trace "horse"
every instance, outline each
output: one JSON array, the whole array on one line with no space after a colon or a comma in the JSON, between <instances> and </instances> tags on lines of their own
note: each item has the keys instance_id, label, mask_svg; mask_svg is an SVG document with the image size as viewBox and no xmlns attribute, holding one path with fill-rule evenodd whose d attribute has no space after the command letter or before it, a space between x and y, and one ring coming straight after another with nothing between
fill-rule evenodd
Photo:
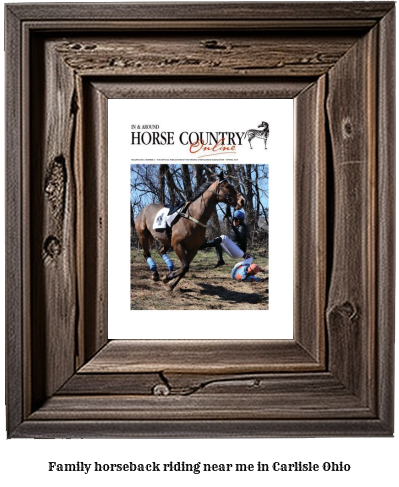
<instances>
[{"instance_id":1,"label":"horse","mask_svg":"<svg viewBox=\"0 0 399 487\"><path fill-rule=\"evenodd\" d=\"M160 278L156 266L151 257L150 248L155 239L162 244L158 251L167 264L171 262L165 253L172 247L180 262L181 266L179 270L171 270L162 280L166 284L174 280L169 286L171 292L189 270L189 266L205 239L206 225L215 209L217 203L223 202L241 209L245 203L243 196L237 192L235 188L221 172L215 181L209 181L203 185L199 189L186 205L184 209L185 213L181 212L172 226L170 238L166 229L160 232L153 229L154 220L159 210L163 208L164 204L150 204L144 207L137 217L135 225L143 251L144 259L152 261L153 280L159 282Z\"/></svg>"},{"instance_id":2,"label":"horse","mask_svg":"<svg viewBox=\"0 0 399 487\"><path fill-rule=\"evenodd\" d=\"M263 130L249 129L246 133L250 146L252 150L252 146L251 142L253 138L260 138L265 140L265 149L267 149L267 142L269 135L269 124L266 122L262 122L258 127L258 128L263 127Z\"/></svg>"}]
</instances>

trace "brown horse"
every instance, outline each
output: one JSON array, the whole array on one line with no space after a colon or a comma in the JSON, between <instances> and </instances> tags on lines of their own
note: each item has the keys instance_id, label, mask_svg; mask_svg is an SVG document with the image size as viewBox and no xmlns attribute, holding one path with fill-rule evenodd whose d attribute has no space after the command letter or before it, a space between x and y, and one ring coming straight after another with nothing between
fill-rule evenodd
<instances>
[{"instance_id":1,"label":"brown horse","mask_svg":"<svg viewBox=\"0 0 399 487\"><path fill-rule=\"evenodd\" d=\"M172 291L180 280L189 271L189 266L205 238L206 225L216 207L217 203L222 202L233 205L238 209L242 208L245 202L243 197L237 192L232 184L224 178L223 171L214 182L209 182L202 186L184 209L184 216L179 216L176 222L172 226L171 239L165 230L161 231L153 230L153 222L159 210L163 208L163 204L148 204L138 215L134 226L138 232L145 260L151 258L150 247L155 239L161 243L161 247L158 252L162 257L172 247L181 264L181 269L170 271L162 281L166 283L174 279L176 280L169 285ZM155 265L153 273L153 281L159 281L159 275Z\"/></svg>"}]
</instances>

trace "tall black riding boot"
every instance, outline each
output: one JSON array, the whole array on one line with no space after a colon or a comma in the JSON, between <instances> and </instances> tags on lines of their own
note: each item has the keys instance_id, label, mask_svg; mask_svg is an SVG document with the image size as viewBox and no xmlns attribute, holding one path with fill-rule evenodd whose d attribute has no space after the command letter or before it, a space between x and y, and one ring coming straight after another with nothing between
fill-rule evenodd
<instances>
[{"instance_id":1,"label":"tall black riding boot","mask_svg":"<svg viewBox=\"0 0 399 487\"><path fill-rule=\"evenodd\" d=\"M219 245L222 241L222 238L220 237L218 237L208 242L204 242L200 247L199 250L206 248L215 247Z\"/></svg>"},{"instance_id":2,"label":"tall black riding boot","mask_svg":"<svg viewBox=\"0 0 399 487\"><path fill-rule=\"evenodd\" d=\"M217 268L223 265L225 265L225 263L223 259L223 250L221 246L222 245L217 245L216 248L216 252L218 259L217 263L215 266L215 268Z\"/></svg>"}]
</instances>

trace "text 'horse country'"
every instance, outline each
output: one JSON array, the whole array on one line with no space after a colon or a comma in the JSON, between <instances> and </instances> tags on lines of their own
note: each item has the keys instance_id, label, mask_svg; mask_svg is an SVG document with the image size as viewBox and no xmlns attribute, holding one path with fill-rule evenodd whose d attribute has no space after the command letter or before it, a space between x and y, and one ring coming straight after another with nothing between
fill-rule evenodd
<instances>
[{"instance_id":1,"label":"text 'horse country'","mask_svg":"<svg viewBox=\"0 0 399 487\"><path fill-rule=\"evenodd\" d=\"M251 150L252 148L252 142L251 144L252 139L257 138L264 139L265 149L267 149L267 142L269 135L269 125L267 122L263 122L257 127L259 128L263 127L263 130L249 129L246 133L250 146Z\"/></svg>"},{"instance_id":2,"label":"text 'horse country'","mask_svg":"<svg viewBox=\"0 0 399 487\"><path fill-rule=\"evenodd\" d=\"M159 210L163 208L163 204L150 204L143 208L137 217L135 224L143 251L144 258L148 261L151 257L150 247L155 239L161 243L161 247L158 252L163 257L168 250L172 247L181 264L180 269L169 272L163 280L164 284L173 280L169 285L172 291L180 280L188 271L191 263L205 239L206 225L215 209L217 203L226 203L239 209L243 207L245 202L243 197L237 192L232 184L224 178L223 171L214 182L209 182L202 186L198 192L185 207L185 215L180 214L173 226L170 240L167 231L160 232L153 229L154 220ZM158 282L159 276L156 266L153 272L153 279Z\"/></svg>"}]
</instances>

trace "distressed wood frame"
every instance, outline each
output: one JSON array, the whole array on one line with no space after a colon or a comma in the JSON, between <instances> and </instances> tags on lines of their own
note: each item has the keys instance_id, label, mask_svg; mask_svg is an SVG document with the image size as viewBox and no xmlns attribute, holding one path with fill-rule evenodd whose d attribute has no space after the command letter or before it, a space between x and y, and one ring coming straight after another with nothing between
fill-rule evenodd
<instances>
[{"instance_id":1,"label":"distressed wood frame","mask_svg":"<svg viewBox=\"0 0 399 487\"><path fill-rule=\"evenodd\" d=\"M159 437L274 436L388 436L393 434L394 258L394 52L395 10L392 2L282 3L227 4L58 4L11 4L6 6L6 142L7 416L9 437ZM295 214L294 339L285 341L107 341L107 205L107 99L114 97L252 98L287 97L295 99Z\"/></svg>"}]
</instances>

